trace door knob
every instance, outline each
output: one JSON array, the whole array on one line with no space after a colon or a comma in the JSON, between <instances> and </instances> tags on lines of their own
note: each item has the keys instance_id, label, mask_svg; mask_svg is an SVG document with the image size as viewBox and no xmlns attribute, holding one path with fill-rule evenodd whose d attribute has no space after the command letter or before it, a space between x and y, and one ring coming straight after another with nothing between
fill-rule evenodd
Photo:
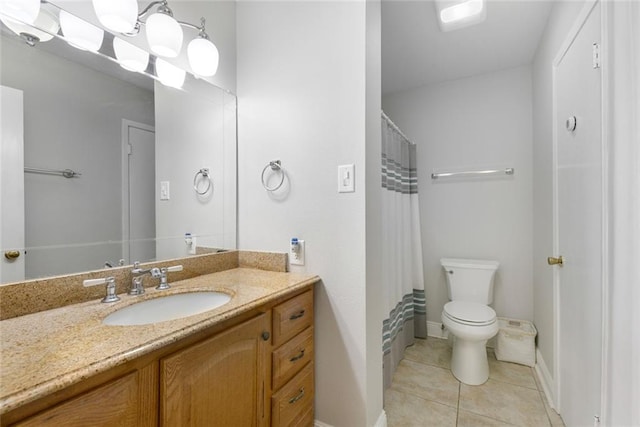
<instances>
[{"instance_id":1,"label":"door knob","mask_svg":"<svg viewBox=\"0 0 640 427\"><path fill-rule=\"evenodd\" d=\"M564 262L563 256L558 256L560 257L548 257L547 259L547 263L550 265L558 265L563 266Z\"/></svg>"},{"instance_id":2,"label":"door knob","mask_svg":"<svg viewBox=\"0 0 640 427\"><path fill-rule=\"evenodd\" d=\"M9 250L4 253L5 258L9 260L13 260L18 258L20 255L20 251L16 250Z\"/></svg>"}]
</instances>

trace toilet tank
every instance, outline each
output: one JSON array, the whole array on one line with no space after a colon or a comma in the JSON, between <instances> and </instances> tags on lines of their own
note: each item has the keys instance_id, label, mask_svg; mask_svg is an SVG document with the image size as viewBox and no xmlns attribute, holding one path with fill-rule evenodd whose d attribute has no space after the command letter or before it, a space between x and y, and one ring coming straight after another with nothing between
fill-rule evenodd
<instances>
[{"instance_id":1,"label":"toilet tank","mask_svg":"<svg viewBox=\"0 0 640 427\"><path fill-rule=\"evenodd\" d=\"M495 272L498 268L500 262L488 260L456 259L444 258L440 260L445 272L449 300L454 301L458 300L476 302L488 305L493 302L493 289Z\"/></svg>"}]
</instances>

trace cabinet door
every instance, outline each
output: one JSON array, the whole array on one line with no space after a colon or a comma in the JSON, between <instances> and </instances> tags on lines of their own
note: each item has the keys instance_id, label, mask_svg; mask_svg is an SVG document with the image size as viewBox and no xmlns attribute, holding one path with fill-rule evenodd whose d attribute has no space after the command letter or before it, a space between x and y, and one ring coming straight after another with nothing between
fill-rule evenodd
<instances>
[{"instance_id":1,"label":"cabinet door","mask_svg":"<svg viewBox=\"0 0 640 427\"><path fill-rule=\"evenodd\" d=\"M266 382L268 378L268 341L263 340L262 333L270 331L270 317L267 313L261 315L199 343L160 360L160 386L161 426L261 426L268 422L268 414L265 407L266 391Z\"/></svg>"},{"instance_id":2,"label":"cabinet door","mask_svg":"<svg viewBox=\"0 0 640 427\"><path fill-rule=\"evenodd\" d=\"M66 426L102 426L106 427L117 426L129 426L134 427L155 425L157 409L151 386L158 387L153 384L154 376L149 370L136 371L62 403L14 425L22 427L33 426L49 426L53 427Z\"/></svg>"}]
</instances>

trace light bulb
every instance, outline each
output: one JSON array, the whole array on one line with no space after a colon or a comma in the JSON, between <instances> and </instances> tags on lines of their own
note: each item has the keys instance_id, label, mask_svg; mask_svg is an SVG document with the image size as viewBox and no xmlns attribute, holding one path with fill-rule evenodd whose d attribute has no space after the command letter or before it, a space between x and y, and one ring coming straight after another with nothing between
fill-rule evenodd
<instances>
[{"instance_id":1,"label":"light bulb","mask_svg":"<svg viewBox=\"0 0 640 427\"><path fill-rule=\"evenodd\" d=\"M130 71L141 72L145 71L147 67L149 59L149 53L144 50L125 41L119 38L115 37L113 41L113 45L116 58L121 66L122 67Z\"/></svg>"},{"instance_id":2,"label":"light bulb","mask_svg":"<svg viewBox=\"0 0 640 427\"><path fill-rule=\"evenodd\" d=\"M92 0L94 10L101 24L108 29L121 33L129 33L133 30L137 21L138 7L136 0Z\"/></svg>"},{"instance_id":3,"label":"light bulb","mask_svg":"<svg viewBox=\"0 0 640 427\"><path fill-rule=\"evenodd\" d=\"M49 11L44 9L41 9L39 14L32 26L24 24L15 20L2 18L2 22L17 35L26 34L37 38L41 42L45 42L51 40L55 34L59 31L59 24L55 15Z\"/></svg>"},{"instance_id":4,"label":"light bulb","mask_svg":"<svg viewBox=\"0 0 640 427\"><path fill-rule=\"evenodd\" d=\"M186 72L162 59L158 58L157 57L155 66L156 74L159 79L161 83L167 86L180 89L184 83Z\"/></svg>"},{"instance_id":5,"label":"light bulb","mask_svg":"<svg viewBox=\"0 0 640 427\"><path fill-rule=\"evenodd\" d=\"M165 13L154 13L146 20L146 36L151 50L158 55L166 57L176 57L179 53L181 49L183 40L183 33L182 29L176 20L172 17Z\"/></svg>"},{"instance_id":6,"label":"light bulb","mask_svg":"<svg viewBox=\"0 0 640 427\"><path fill-rule=\"evenodd\" d=\"M100 49L104 36L104 31L97 27L63 10L60 13L60 24L65 40L73 46L82 50L96 51Z\"/></svg>"},{"instance_id":7,"label":"light bulb","mask_svg":"<svg viewBox=\"0 0 640 427\"><path fill-rule=\"evenodd\" d=\"M5 15L5 16L22 22L26 24L33 24L38 16L40 9L40 0L0 0L0 14Z\"/></svg>"},{"instance_id":8,"label":"light bulb","mask_svg":"<svg viewBox=\"0 0 640 427\"><path fill-rule=\"evenodd\" d=\"M219 52L215 45L210 40L199 37L190 42L187 49L187 52L190 65L194 73L200 76L209 77L215 75L219 62Z\"/></svg>"}]
</instances>

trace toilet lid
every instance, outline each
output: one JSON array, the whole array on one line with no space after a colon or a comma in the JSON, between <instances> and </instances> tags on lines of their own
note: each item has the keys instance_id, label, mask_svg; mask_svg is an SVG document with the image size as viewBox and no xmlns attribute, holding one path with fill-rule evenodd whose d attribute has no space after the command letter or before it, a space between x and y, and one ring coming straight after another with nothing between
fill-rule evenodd
<instances>
[{"instance_id":1,"label":"toilet lid","mask_svg":"<svg viewBox=\"0 0 640 427\"><path fill-rule=\"evenodd\" d=\"M453 320L463 323L481 325L488 324L494 322L496 318L496 313L492 308L486 305L478 303L465 301L451 301L444 305L444 313Z\"/></svg>"}]
</instances>

